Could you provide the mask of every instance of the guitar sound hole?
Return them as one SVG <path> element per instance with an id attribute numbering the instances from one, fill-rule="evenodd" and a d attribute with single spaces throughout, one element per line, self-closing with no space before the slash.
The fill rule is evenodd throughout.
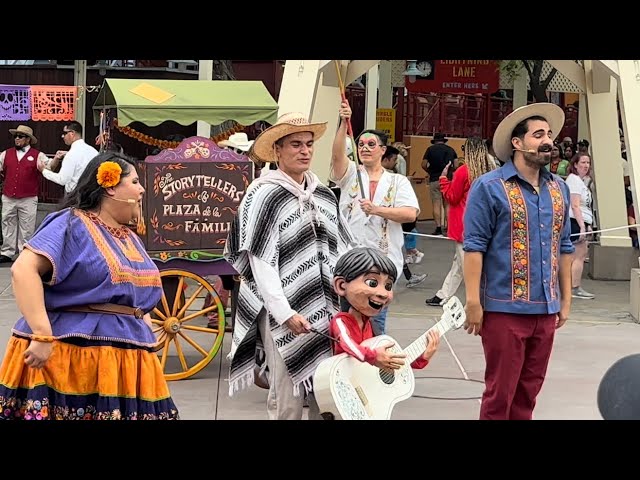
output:
<path id="1" fill-rule="evenodd" d="M 379 369 L 379 374 L 380 378 L 384 383 L 388 385 L 392 384 L 395 380 L 395 375 L 393 371 L 383 370 L 384 369 Z"/>

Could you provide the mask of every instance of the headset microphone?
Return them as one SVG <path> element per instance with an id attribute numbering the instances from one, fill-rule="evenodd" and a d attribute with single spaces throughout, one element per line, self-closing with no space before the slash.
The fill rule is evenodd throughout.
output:
<path id="1" fill-rule="evenodd" d="M 531 149 L 526 150 L 522 149 L 515 148 L 512 150 L 516 151 L 520 151 L 526 153 L 537 153 L 537 150 Z"/>
<path id="2" fill-rule="evenodd" d="M 130 204 L 134 204 L 138 203 L 138 201 L 134 199 L 120 199 L 112 197 L 106 196 L 105 194 L 105 197 L 116 201 L 125 202 Z"/>

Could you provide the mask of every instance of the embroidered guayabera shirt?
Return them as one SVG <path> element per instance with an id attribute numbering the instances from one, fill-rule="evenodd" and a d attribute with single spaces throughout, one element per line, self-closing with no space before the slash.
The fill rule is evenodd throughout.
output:
<path id="1" fill-rule="evenodd" d="M 570 240 L 570 222 L 569 218 L 570 196 L 568 187 L 561 178 L 541 168 L 539 194 L 518 172 L 510 160 L 501 168 L 487 173 L 474 181 L 468 197 L 464 221 L 464 252 L 483 252 L 483 266 L 480 285 L 480 301 L 485 311 L 525 314 L 550 314 L 560 312 L 560 294 L 558 276 L 560 254 L 573 254 L 574 248 Z"/>

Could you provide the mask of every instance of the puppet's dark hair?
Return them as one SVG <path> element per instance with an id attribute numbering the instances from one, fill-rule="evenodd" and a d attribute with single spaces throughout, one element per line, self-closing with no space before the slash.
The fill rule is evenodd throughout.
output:
<path id="1" fill-rule="evenodd" d="M 334 277 L 342 277 L 348 282 L 366 273 L 375 267 L 382 273 L 389 275 L 395 281 L 399 275 L 393 262 L 383 253 L 379 250 L 368 247 L 359 247 L 348 251 L 338 259 L 334 272 Z"/>

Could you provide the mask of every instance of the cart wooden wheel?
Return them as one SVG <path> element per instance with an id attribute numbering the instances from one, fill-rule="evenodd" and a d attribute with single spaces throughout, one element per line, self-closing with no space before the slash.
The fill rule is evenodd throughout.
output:
<path id="1" fill-rule="evenodd" d="M 196 274 L 181 270 L 160 271 L 163 284 L 163 297 L 152 313 L 153 331 L 159 342 L 154 350 L 158 353 L 165 378 L 169 381 L 188 378 L 205 368 L 217 354 L 222 344 L 225 331 L 225 307 L 222 303 L 218 294 L 208 281 Z M 208 328 L 207 314 L 216 309 L 218 313 L 218 328 Z M 204 307 L 204 299 L 209 293 L 213 300 L 211 306 Z"/>

